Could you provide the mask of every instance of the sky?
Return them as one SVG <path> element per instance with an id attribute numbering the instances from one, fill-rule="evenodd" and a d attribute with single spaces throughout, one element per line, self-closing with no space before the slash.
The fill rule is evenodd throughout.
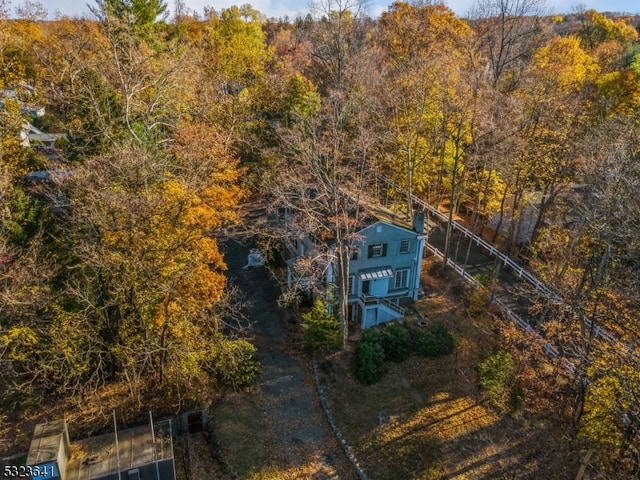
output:
<path id="1" fill-rule="evenodd" d="M 205 6 L 211 7 L 218 10 L 234 5 L 240 5 L 248 3 L 268 17 L 282 17 L 287 14 L 291 19 L 298 15 L 307 15 L 309 0 L 183 0 L 184 4 L 193 12 L 202 14 Z M 640 13 L 640 4 L 635 0 L 546 0 L 552 13 L 567 13 L 573 11 L 579 3 L 584 9 L 592 9 L 602 12 L 606 11 L 617 12 Z M 36 0 L 47 8 L 50 18 L 54 18 L 58 14 L 70 16 L 83 16 L 92 17 L 86 4 L 95 5 L 95 0 Z M 447 0 L 445 4 L 459 16 L 465 16 L 474 0 Z M 369 15 L 377 18 L 394 0 L 369 0 Z M 9 0 L 10 6 L 14 7 L 21 4 L 24 0 Z M 166 0 L 170 11 L 176 0 Z"/>

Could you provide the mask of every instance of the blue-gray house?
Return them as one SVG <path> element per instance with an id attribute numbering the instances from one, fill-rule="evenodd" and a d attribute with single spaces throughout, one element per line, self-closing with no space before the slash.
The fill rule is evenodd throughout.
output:
<path id="1" fill-rule="evenodd" d="M 404 299 L 417 300 L 421 291 L 420 278 L 425 238 L 424 233 L 424 216 L 416 222 L 416 229 L 412 230 L 383 221 L 378 221 L 358 232 L 355 241 L 355 252 L 350 261 L 349 274 L 349 301 L 351 317 L 359 321 L 363 329 L 403 317 L 405 312 L 399 303 Z"/>
<path id="2" fill-rule="evenodd" d="M 417 300 L 421 291 L 420 278 L 425 238 L 424 231 L 424 213 L 417 212 L 413 230 L 384 221 L 378 221 L 362 229 L 356 233 L 349 266 L 348 300 L 351 320 L 358 321 L 363 329 L 404 317 L 404 310 L 401 305 L 403 299 Z M 294 242 L 293 257 L 289 262 L 289 287 L 295 278 L 295 261 L 305 256 L 309 257 L 314 255 L 314 245 L 308 238 L 301 238 Z M 325 267 L 327 284 L 334 283 L 333 264 L 329 261 Z"/>

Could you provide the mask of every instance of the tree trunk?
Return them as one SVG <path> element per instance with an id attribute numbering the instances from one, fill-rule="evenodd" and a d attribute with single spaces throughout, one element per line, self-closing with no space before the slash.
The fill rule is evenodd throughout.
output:
<path id="1" fill-rule="evenodd" d="M 504 208 L 506 201 L 508 190 L 508 188 L 505 184 L 505 188 L 501 200 L 500 206 L 499 219 L 494 231 L 494 233 L 491 239 L 491 244 L 495 244 L 496 241 L 499 234 L 500 229 L 502 225 L 504 217 Z"/>

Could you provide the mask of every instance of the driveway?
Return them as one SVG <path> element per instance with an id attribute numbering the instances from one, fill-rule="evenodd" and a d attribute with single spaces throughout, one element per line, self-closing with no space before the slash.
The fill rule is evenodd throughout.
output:
<path id="1" fill-rule="evenodd" d="M 255 461 L 249 460 L 233 446 L 224 444 L 224 435 L 220 434 L 220 446 L 230 465 L 238 474 L 239 478 L 247 478 L 268 471 L 274 475 L 258 478 L 306 478 L 323 479 L 336 478 L 345 479 L 356 478 L 353 467 L 349 464 L 331 430 L 318 400 L 309 361 L 304 356 L 298 357 L 289 346 L 290 329 L 296 329 L 296 323 L 292 312 L 281 308 L 277 302 L 280 293 L 279 286 L 265 267 L 243 270 L 251 244 L 230 240 L 224 246 L 228 279 L 240 288 L 249 304 L 247 313 L 252 323 L 250 328 L 253 343 L 257 348 L 261 371 L 254 391 L 230 396 L 224 399 L 220 407 L 214 410 L 215 423 L 222 429 L 229 427 L 236 431 L 243 431 L 243 425 L 254 430 L 252 437 L 245 440 L 255 443 Z M 246 409 L 253 405 L 254 418 Z M 257 421 L 262 428 L 249 425 Z M 235 455 L 240 466 L 233 465 Z"/>

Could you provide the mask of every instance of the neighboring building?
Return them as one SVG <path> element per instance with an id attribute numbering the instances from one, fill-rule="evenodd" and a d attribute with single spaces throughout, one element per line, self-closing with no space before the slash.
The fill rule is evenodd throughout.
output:
<path id="1" fill-rule="evenodd" d="M 66 422 L 62 420 L 42 424 L 38 424 L 35 429 L 26 464 L 36 470 L 40 474 L 32 476 L 33 480 L 38 480 L 46 478 L 53 480 L 66 480 L 65 472 L 70 453 L 70 442 Z"/>
<path id="2" fill-rule="evenodd" d="M 34 480 L 175 480 L 175 470 L 173 456 L 172 429 L 171 421 L 167 420 L 140 427 L 118 431 L 70 443 L 66 422 L 58 421 L 37 425 L 26 463 L 37 476 L 32 476 Z"/>
<path id="3" fill-rule="evenodd" d="M 349 269 L 348 302 L 350 306 L 350 320 L 359 321 L 363 329 L 404 317 L 404 311 L 400 303 L 407 299 L 416 301 L 421 292 L 420 279 L 425 238 L 424 232 L 425 222 L 423 212 L 417 212 L 414 221 L 414 230 L 383 221 L 377 221 L 357 232 L 354 246 L 356 251 L 352 256 Z M 314 256 L 315 246 L 309 237 L 302 237 L 289 242 L 289 251 L 292 257 L 287 261 L 289 289 L 296 286 L 310 287 L 309 280 L 296 275 L 296 262 Z M 326 272 L 326 281 L 330 284 L 334 282 L 333 265 L 329 264 L 322 269 Z"/>

